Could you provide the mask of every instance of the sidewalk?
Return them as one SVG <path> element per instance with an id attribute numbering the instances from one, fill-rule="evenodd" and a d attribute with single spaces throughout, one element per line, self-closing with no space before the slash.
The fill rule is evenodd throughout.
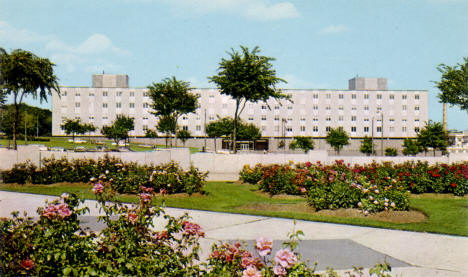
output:
<path id="1" fill-rule="evenodd" d="M 219 241 L 245 240 L 251 247 L 255 239 L 261 236 L 273 239 L 275 247 L 279 247 L 293 229 L 302 231 L 306 234 L 298 249 L 305 260 L 309 259 L 312 263 L 318 260 L 318 270 L 324 270 L 328 266 L 338 270 L 352 269 L 353 266 L 363 266 L 367 268 L 385 259 L 392 265 L 392 275 L 415 276 L 468 276 L 468 237 L 462 237 L 392 230 L 326 223 L 303 221 L 297 221 L 294 227 L 294 220 L 254 216 L 172 208 L 166 208 L 166 212 L 173 216 L 179 216 L 187 212 L 196 223 L 200 224 L 206 234 L 205 238 L 201 240 L 202 248 L 202 258 L 207 256 L 213 243 Z M 46 199 L 53 200 L 57 197 L 0 191 L 0 217 L 9 217 L 12 210 L 26 211 L 29 216 L 37 216 L 36 211 L 37 207 L 43 206 Z M 82 219 L 85 223 L 95 229 L 100 228 L 95 219 L 99 212 L 94 201 L 86 201 L 85 205 L 90 208 L 90 215 Z M 155 219 L 155 228 L 162 228 L 164 222 L 160 219 Z"/>

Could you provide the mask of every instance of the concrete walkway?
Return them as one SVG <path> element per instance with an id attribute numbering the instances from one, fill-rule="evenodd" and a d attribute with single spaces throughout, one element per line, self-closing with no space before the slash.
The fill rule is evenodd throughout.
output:
<path id="1" fill-rule="evenodd" d="M 462 237 L 382 229 L 335 224 L 304 221 L 297 221 L 295 227 L 293 220 L 285 219 L 181 209 L 171 208 L 166 208 L 166 212 L 173 216 L 178 216 L 188 213 L 196 223 L 200 224 L 207 236 L 201 241 L 203 251 L 202 257 L 209 255 L 210 247 L 214 242 L 223 241 L 244 240 L 251 248 L 255 239 L 261 236 L 273 239 L 276 250 L 280 247 L 282 241 L 286 240 L 292 229 L 301 230 L 306 234 L 298 250 L 302 255 L 304 260 L 309 259 L 312 265 L 317 260 L 319 270 L 324 270 L 328 265 L 341 272 L 354 266 L 363 266 L 367 268 L 386 259 L 392 266 L 392 275 L 415 276 L 468 276 L 468 237 Z M 0 191 L 0 217 L 9 217 L 12 211 L 26 211 L 29 216 L 37 216 L 36 211 L 37 207 L 43 206 L 46 199 L 50 201 L 57 197 Z M 86 201 L 85 205 L 90 208 L 90 214 L 81 220 L 93 229 L 100 229 L 95 219 L 99 212 L 95 201 Z M 165 222 L 160 219 L 155 219 L 156 228 L 162 228 Z"/>

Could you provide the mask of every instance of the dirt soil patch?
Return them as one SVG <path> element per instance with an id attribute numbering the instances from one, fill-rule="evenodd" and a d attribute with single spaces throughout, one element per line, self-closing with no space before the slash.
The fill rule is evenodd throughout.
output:
<path id="1" fill-rule="evenodd" d="M 306 204 L 308 203 L 278 204 L 259 203 L 255 204 L 250 204 L 238 207 L 238 209 L 247 210 L 263 210 L 274 211 L 302 213 L 313 215 L 336 217 L 361 218 L 366 218 L 384 222 L 399 223 L 412 223 L 425 221 L 428 218 L 425 214 L 419 211 L 412 210 L 408 211 L 386 211 L 375 213 L 365 216 L 360 210 L 356 209 L 319 210 L 318 212 L 313 208 Z"/>

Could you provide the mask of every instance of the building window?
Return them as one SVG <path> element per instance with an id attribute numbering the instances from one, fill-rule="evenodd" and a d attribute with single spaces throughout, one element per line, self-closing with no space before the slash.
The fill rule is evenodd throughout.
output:
<path id="1" fill-rule="evenodd" d="M 354 111 L 358 110 L 357 109 L 356 106 L 352 106 L 351 110 L 352 109 Z"/>
<path id="2" fill-rule="evenodd" d="M 266 105 L 262 105 L 261 108 L 262 110 L 266 110 L 267 108 L 267 106 Z"/>
<path id="3" fill-rule="evenodd" d="M 294 108 L 292 106 L 288 106 L 287 108 L 288 110 L 292 110 Z"/>
<path id="4" fill-rule="evenodd" d="M 392 126 L 393 127 L 389 127 L 389 131 L 392 132 L 394 132 L 394 127 Z"/>
<path id="5" fill-rule="evenodd" d="M 415 111 L 419 111 L 419 106 L 415 106 L 414 109 Z"/>
<path id="6" fill-rule="evenodd" d="M 94 120 L 94 118 L 95 117 L 91 116 L 90 115 L 89 120 Z"/>
<path id="7" fill-rule="evenodd" d="M 262 126 L 261 129 L 262 127 L 262 131 L 266 131 L 267 127 L 266 129 L 266 126 Z"/>
<path id="8" fill-rule="evenodd" d="M 106 97 L 108 96 L 108 92 L 107 91 L 103 91 L 103 96 Z"/>
<path id="9" fill-rule="evenodd" d="M 339 106 L 339 110 L 343 110 L 345 108 L 343 106 Z"/>
<path id="10" fill-rule="evenodd" d="M 367 94 L 364 94 L 364 99 L 369 99 L 369 94 L 365 93 Z"/>
<path id="11" fill-rule="evenodd" d="M 326 121 L 330 122 L 328 121 L 331 121 L 331 117 L 327 117 L 326 120 Z"/>
<path id="12" fill-rule="evenodd" d="M 356 116 L 351 116 L 351 121 L 356 121 Z"/>
<path id="13" fill-rule="evenodd" d="M 378 106 L 377 109 L 377 111 L 382 111 L 382 107 L 380 106 Z"/>
<path id="14" fill-rule="evenodd" d="M 148 120 L 148 117 L 144 117 L 141 119 L 145 120 Z"/>
<path id="15" fill-rule="evenodd" d="M 188 126 L 186 125 L 184 125 L 182 126 L 183 130 L 188 131 Z"/>
<path id="16" fill-rule="evenodd" d="M 267 119 L 266 115 L 262 115 L 261 118 L 262 121 L 266 121 Z"/>
<path id="17" fill-rule="evenodd" d="M 325 128 L 326 132 L 330 132 L 331 131 L 331 127 L 330 126 L 326 126 L 326 130 Z"/>
<path id="18" fill-rule="evenodd" d="M 344 95 L 343 94 L 339 94 L 339 99 L 344 99 Z"/>
<path id="19" fill-rule="evenodd" d="M 368 133 L 369 131 L 369 127 L 367 126 L 366 125 L 363 129 L 365 133 Z"/>
<path id="20" fill-rule="evenodd" d="M 293 130 L 293 128 L 289 126 L 290 127 L 286 127 L 286 131 L 288 132 L 292 132 Z"/>
<path id="21" fill-rule="evenodd" d="M 369 118 L 364 118 L 363 122 L 364 121 L 365 122 L 369 122 Z"/>
<path id="22" fill-rule="evenodd" d="M 306 128 L 305 126 L 300 126 L 300 130 L 301 132 L 305 132 Z"/>
<path id="23" fill-rule="evenodd" d="M 279 116 L 275 116 L 274 119 L 275 121 L 279 121 Z"/>
<path id="24" fill-rule="evenodd" d="M 67 91 L 62 91 L 61 96 L 67 96 Z"/>
<path id="25" fill-rule="evenodd" d="M 188 120 L 188 118 L 185 114 L 182 118 L 182 120 Z"/>
<path id="26" fill-rule="evenodd" d="M 352 99 L 356 99 L 356 94 L 352 94 L 351 97 Z"/>
<path id="27" fill-rule="evenodd" d="M 211 115 L 209 117 L 209 121 L 211 121 L 215 119 L 215 117 Z"/>
<path id="28" fill-rule="evenodd" d="M 389 121 L 390 123 L 394 123 L 395 120 L 392 118 L 390 118 Z"/>
<path id="29" fill-rule="evenodd" d="M 313 94 L 313 99 L 318 99 L 318 94 Z"/>
<path id="30" fill-rule="evenodd" d="M 89 95 L 90 97 L 94 97 L 95 96 L 94 92 L 90 92 Z"/>
<path id="31" fill-rule="evenodd" d="M 382 127 L 381 126 L 377 126 L 376 131 L 378 132 L 382 132 Z"/>
<path id="32" fill-rule="evenodd" d="M 356 132 L 356 127 L 354 126 L 352 127 L 351 128 L 351 132 Z"/>
<path id="33" fill-rule="evenodd" d="M 80 97 L 78 96 L 80 96 L 80 92 L 76 92 L 75 95 L 76 96 Z"/>
<path id="34" fill-rule="evenodd" d="M 405 93 L 403 96 L 402 94 L 402 99 L 405 100 L 407 99 L 407 95 Z"/>
<path id="35" fill-rule="evenodd" d="M 368 111 L 369 110 L 369 106 L 364 106 L 364 110 Z"/>
<path id="36" fill-rule="evenodd" d="M 147 131 L 148 129 L 148 125 L 143 125 L 143 131 Z"/>
<path id="37" fill-rule="evenodd" d="M 196 131 L 201 131 L 201 125 L 197 125 L 196 127 Z"/>
<path id="38" fill-rule="evenodd" d="M 108 104 L 106 103 L 101 104 L 103 105 L 103 108 L 107 108 L 108 106 Z"/>
<path id="39" fill-rule="evenodd" d="M 313 126 L 313 132 L 318 132 L 318 126 Z"/>
<path id="40" fill-rule="evenodd" d="M 402 132 L 406 132 L 407 131 L 407 127 L 405 126 L 403 127 L 402 128 Z"/>
<path id="41" fill-rule="evenodd" d="M 149 108 L 149 104 L 147 103 L 143 103 L 143 108 Z"/>
<path id="42" fill-rule="evenodd" d="M 419 127 L 415 127 L 414 130 L 417 134 L 420 130 L 420 128 Z"/>
<path id="43" fill-rule="evenodd" d="M 326 110 L 331 110 L 331 107 L 330 106 L 326 106 Z"/>
<path id="44" fill-rule="evenodd" d="M 122 91 L 118 91 L 116 94 L 116 96 L 120 96 L 118 97 L 122 96 Z"/>
<path id="45" fill-rule="evenodd" d="M 415 96 L 414 96 L 416 100 L 419 100 L 420 98 L 419 94 L 415 94 Z"/>
<path id="46" fill-rule="evenodd" d="M 327 99 L 331 99 L 331 94 L 329 93 L 327 93 L 326 96 Z"/>
<path id="47" fill-rule="evenodd" d="M 135 103 L 129 103 L 129 107 L 132 108 L 136 107 L 135 106 Z"/>
<path id="48" fill-rule="evenodd" d="M 300 121 L 305 122 L 306 120 L 306 118 L 304 117 L 302 117 L 301 116 Z"/>
<path id="49" fill-rule="evenodd" d="M 407 110 L 407 106 L 405 105 L 403 105 L 402 108 L 403 111 L 406 111 Z"/>
<path id="50" fill-rule="evenodd" d="M 131 91 L 130 93 L 130 97 L 134 97 L 135 96 L 135 92 Z"/>
<path id="51" fill-rule="evenodd" d="M 117 102 L 116 104 L 116 108 L 121 108 L 121 102 Z"/>
<path id="52" fill-rule="evenodd" d="M 146 97 L 150 96 L 149 95 L 149 93 L 147 92 L 143 92 L 143 96 Z"/>
<path id="53" fill-rule="evenodd" d="M 277 110 L 279 110 L 280 106 L 276 105 L 274 109 Z"/>
<path id="54" fill-rule="evenodd" d="M 377 94 L 377 99 L 381 100 L 382 98 L 382 94 Z"/>
<path id="55" fill-rule="evenodd" d="M 255 119 L 253 117 L 249 117 L 248 119 L 249 121 L 253 121 Z"/>
<path id="56" fill-rule="evenodd" d="M 392 94 L 390 94 L 389 98 L 390 100 L 394 100 L 394 95 Z"/>
<path id="57" fill-rule="evenodd" d="M 341 121 L 345 120 L 344 119 L 344 117 L 343 116 L 339 116 L 338 120 Z"/>
<path id="58" fill-rule="evenodd" d="M 414 122 L 419 124 L 419 119 L 415 119 Z"/>
<path id="59" fill-rule="evenodd" d="M 318 118 L 316 117 L 314 117 L 313 120 L 314 122 L 318 122 Z"/>
<path id="60" fill-rule="evenodd" d="M 76 108 L 79 108 L 80 107 L 80 103 L 78 102 L 76 102 L 75 105 Z"/>
<path id="61" fill-rule="evenodd" d="M 104 120 L 107 120 L 109 118 L 106 116 L 101 118 Z"/>

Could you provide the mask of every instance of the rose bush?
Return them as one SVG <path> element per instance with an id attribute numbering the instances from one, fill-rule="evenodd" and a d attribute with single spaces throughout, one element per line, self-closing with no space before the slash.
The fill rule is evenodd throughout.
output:
<path id="1" fill-rule="evenodd" d="M 112 185 L 115 190 L 120 193 L 135 193 L 139 191 L 139 187 L 142 185 L 154 188 L 158 192 L 163 190 L 167 193 L 180 193 L 185 192 L 191 194 L 202 191 L 208 172 L 201 172 L 196 168 L 191 166 L 189 170 L 184 170 L 176 163 L 172 162 L 165 164 L 154 166 L 139 165 L 136 163 L 124 163 L 119 159 L 106 155 L 104 158 L 96 160 L 90 159 L 79 159 L 70 161 L 65 158 L 59 159 L 44 159 L 40 169 L 28 161 L 24 163 L 17 164 L 11 169 L 3 172 L 3 178 L 5 183 L 18 183 L 49 184 L 61 182 L 87 182 L 93 178 L 97 178 L 103 173 L 108 180 L 112 180 Z"/>

